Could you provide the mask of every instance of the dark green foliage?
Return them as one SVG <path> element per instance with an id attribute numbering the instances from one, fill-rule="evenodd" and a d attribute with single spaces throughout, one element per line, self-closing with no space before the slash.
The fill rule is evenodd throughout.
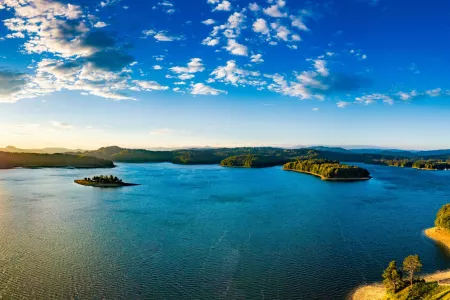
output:
<path id="1" fill-rule="evenodd" d="M 232 167 L 260 168 L 271 167 L 281 165 L 287 162 L 289 159 L 277 156 L 267 156 L 247 154 L 248 155 L 244 155 L 234 156 L 227 158 L 221 162 L 221 166 Z"/>
<path id="2" fill-rule="evenodd" d="M 375 163 L 380 164 L 384 164 L 389 166 L 404 167 L 410 167 L 419 169 L 436 170 L 441 170 L 450 169 L 450 163 L 445 161 L 439 160 L 428 160 L 416 159 L 413 158 L 409 159 L 386 159 L 376 160 Z"/>
<path id="3" fill-rule="evenodd" d="M 413 285 L 414 277 L 415 273 L 420 272 L 421 270 L 422 265 L 420 259 L 418 255 L 411 255 L 407 257 L 406 257 L 403 262 L 403 270 L 409 275 L 410 285 Z"/>
<path id="4" fill-rule="evenodd" d="M 444 228 L 445 229 L 450 230 L 450 204 L 445 204 L 438 212 L 435 221 L 435 226 L 440 228 Z"/>
<path id="5" fill-rule="evenodd" d="M 94 183 L 118 183 L 120 184 L 124 182 L 120 179 L 112 175 L 107 176 L 109 175 L 103 176 L 105 175 L 101 175 L 99 176 L 95 176 L 92 178 L 85 178 L 84 181 L 86 181 Z"/>
<path id="6" fill-rule="evenodd" d="M 370 173 L 366 169 L 358 167 L 341 164 L 339 162 L 322 159 L 310 159 L 308 160 L 299 160 L 287 163 L 283 166 L 284 170 L 306 172 L 321 176 L 322 178 L 329 179 L 361 178 L 370 178 Z"/>
<path id="7" fill-rule="evenodd" d="M 86 168 L 110 168 L 114 167 L 114 162 L 93 157 L 81 155 L 55 154 L 44 154 L 22 153 L 16 153 L 0 152 L 0 169 L 5 169 L 18 167 L 31 168 L 54 167 L 63 167 Z"/>
<path id="8" fill-rule="evenodd" d="M 402 274 L 400 270 L 398 268 L 395 261 L 391 261 L 386 269 L 383 273 L 382 275 L 383 279 L 383 282 L 387 290 L 395 293 L 403 288 L 404 286 L 402 278 Z"/>
<path id="9" fill-rule="evenodd" d="M 294 149 L 287 149 L 268 147 L 213 148 L 195 149 L 189 149 L 169 151 L 153 151 L 141 149 L 126 149 L 115 146 L 110 147 L 104 147 L 94 151 L 89 151 L 82 153 L 85 155 L 110 160 L 117 162 L 140 163 L 159 162 L 170 162 L 178 164 L 219 164 L 224 159 L 235 156 L 252 155 L 270 157 L 271 161 L 279 159 L 280 165 L 285 162 L 297 159 L 324 159 L 336 161 L 353 162 L 358 162 L 372 164 L 378 164 L 394 166 L 411 167 L 416 163 L 415 167 L 420 168 L 441 169 L 450 168 L 450 164 L 446 163 L 443 157 L 436 157 L 434 161 L 432 157 L 427 157 L 427 161 L 420 157 L 413 158 L 411 157 L 394 156 L 372 153 L 358 153 L 325 147 Z"/>

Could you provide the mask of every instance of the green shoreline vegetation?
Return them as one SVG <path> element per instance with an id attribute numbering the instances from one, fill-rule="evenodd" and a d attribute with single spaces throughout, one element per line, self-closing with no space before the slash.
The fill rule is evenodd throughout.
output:
<path id="1" fill-rule="evenodd" d="M 99 176 L 95 176 L 92 178 L 86 178 L 79 180 L 75 180 L 74 182 L 80 185 L 96 187 L 109 188 L 115 187 L 132 186 L 136 186 L 139 184 L 127 183 L 123 182 L 123 180 L 116 177 L 112 175 L 107 176 L 109 175 L 103 176 L 105 175 L 101 175 Z"/>
<path id="2" fill-rule="evenodd" d="M 25 168 L 114 168 L 115 166 L 112 161 L 94 157 L 82 155 L 54 154 L 17 153 L 0 152 L 0 169 Z"/>
<path id="3" fill-rule="evenodd" d="M 369 171 L 363 168 L 355 166 L 351 166 L 339 163 L 338 161 L 333 161 L 322 159 L 311 159 L 307 160 L 299 160 L 291 162 L 284 164 L 283 169 L 288 171 L 292 171 L 304 173 L 314 175 L 319 177 L 323 180 L 348 181 L 369 180 L 371 177 Z"/>
<path id="4" fill-rule="evenodd" d="M 396 261 L 391 261 L 382 275 L 383 281 L 383 286 L 379 284 L 368 285 L 357 288 L 352 294 L 350 298 L 353 300 L 413 300 L 417 299 L 432 300 L 450 300 L 450 272 L 438 272 L 434 274 L 428 275 L 423 278 L 417 278 L 416 275 L 421 269 L 422 265 L 418 255 L 412 255 L 405 258 L 402 268 L 397 267 Z M 450 204 L 446 204 L 438 211 L 435 221 L 435 227 L 424 230 L 424 234 L 429 238 L 445 246 L 450 250 Z M 406 278 L 403 276 L 407 274 Z"/>

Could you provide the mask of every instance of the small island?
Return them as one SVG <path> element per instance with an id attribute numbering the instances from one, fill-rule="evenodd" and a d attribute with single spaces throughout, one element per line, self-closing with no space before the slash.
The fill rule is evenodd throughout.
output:
<path id="1" fill-rule="evenodd" d="M 95 176 L 92 178 L 85 178 L 81 180 L 75 180 L 74 182 L 80 185 L 87 186 L 106 188 L 114 188 L 128 186 L 136 186 L 139 184 L 128 183 L 122 182 L 124 181 L 112 175 L 106 176 L 101 175 L 99 176 Z"/>
<path id="2" fill-rule="evenodd" d="M 307 159 L 303 160 L 302 159 L 287 163 L 282 168 L 287 171 L 291 171 L 309 174 L 320 177 L 322 180 L 337 181 L 354 181 L 367 180 L 372 179 L 368 170 L 360 167 L 342 164 L 337 161 L 333 161 L 322 159 Z"/>

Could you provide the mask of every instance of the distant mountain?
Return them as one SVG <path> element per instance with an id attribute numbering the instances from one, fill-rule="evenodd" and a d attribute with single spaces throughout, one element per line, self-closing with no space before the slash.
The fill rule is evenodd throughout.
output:
<path id="1" fill-rule="evenodd" d="M 436 150 L 418 151 L 416 154 L 416 155 L 421 156 L 450 156 L 450 149 L 445 149 L 441 150 Z"/>
<path id="2" fill-rule="evenodd" d="M 345 149 L 341 147 L 337 147 L 319 146 L 313 146 L 311 147 L 307 147 L 307 149 L 317 150 L 322 151 L 326 151 L 342 153 L 350 153 L 350 150 Z"/>
<path id="3" fill-rule="evenodd" d="M 403 150 L 397 149 L 379 149 L 372 148 L 368 149 L 350 149 L 349 151 L 354 152 L 352 153 L 367 154 L 376 154 L 389 156 L 414 157 L 418 155 L 418 153 L 414 151 Z"/>
<path id="4" fill-rule="evenodd" d="M 52 148 L 32 149 L 22 149 L 12 146 L 8 146 L 4 148 L 0 148 L 0 151 L 4 152 L 15 153 L 30 153 L 47 154 L 64 153 L 77 152 L 81 152 L 85 151 L 80 149 L 72 150 L 74 149 L 60 148 Z"/>

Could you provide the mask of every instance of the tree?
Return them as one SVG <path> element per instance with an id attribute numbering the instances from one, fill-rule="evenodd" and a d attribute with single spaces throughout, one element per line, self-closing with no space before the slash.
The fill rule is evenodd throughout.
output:
<path id="1" fill-rule="evenodd" d="M 403 270 L 409 274 L 410 282 L 411 286 L 413 285 L 414 275 L 415 273 L 420 272 L 422 265 L 420 259 L 418 255 L 411 255 L 407 257 L 406 257 L 403 262 Z"/>
<path id="2" fill-rule="evenodd" d="M 397 292 L 402 283 L 402 277 L 400 272 L 397 267 L 396 262 L 397 261 L 391 261 L 386 269 L 383 273 L 382 276 L 384 280 L 383 281 L 384 284 L 386 288 L 390 291 Z"/>
<path id="3" fill-rule="evenodd" d="M 450 231 L 450 204 L 446 204 L 438 211 L 435 222 L 435 226 L 439 228 L 449 229 Z"/>

